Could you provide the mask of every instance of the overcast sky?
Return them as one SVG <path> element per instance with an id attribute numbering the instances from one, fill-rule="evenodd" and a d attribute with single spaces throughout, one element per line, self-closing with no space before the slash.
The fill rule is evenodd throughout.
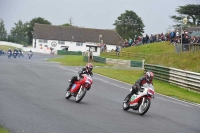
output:
<path id="1" fill-rule="evenodd" d="M 4 21 L 5 27 L 8 33 L 10 33 L 11 28 L 14 27 L 14 23 L 18 22 L 21 19 L 23 23 L 28 22 L 32 19 L 37 17 L 41 17 L 49 21 L 54 25 L 60 25 L 65 23 L 69 23 L 69 19 L 72 18 L 73 25 L 86 28 L 107 29 L 114 29 L 113 24 L 117 18 L 120 14 L 125 13 L 125 10 L 131 10 L 135 12 L 139 17 L 141 17 L 145 26 L 145 34 L 153 34 L 165 32 L 169 25 L 173 25 L 175 23 L 168 17 L 172 15 L 176 15 L 175 9 L 179 6 L 183 6 L 189 4 L 200 4 L 200 0 L 0 0 L 0 16 Z"/>

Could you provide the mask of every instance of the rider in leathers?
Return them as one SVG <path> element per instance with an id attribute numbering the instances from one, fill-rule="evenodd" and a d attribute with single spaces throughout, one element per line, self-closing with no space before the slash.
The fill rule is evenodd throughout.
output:
<path id="1" fill-rule="evenodd" d="M 10 47 L 9 50 L 6 52 L 10 52 L 11 56 L 12 55 L 12 51 Z"/>
<path id="2" fill-rule="evenodd" d="M 93 75 L 92 71 L 93 67 L 92 63 L 87 63 L 85 68 L 80 69 L 78 73 L 80 75 L 76 76 L 73 76 L 69 82 L 70 83 L 68 89 L 66 90 L 69 90 L 74 83 L 74 82 L 79 80 L 78 77 L 82 77 L 82 74 L 86 74 L 91 76 L 92 78 L 93 76 Z M 89 87 L 88 91 L 90 89 Z"/>
<path id="3" fill-rule="evenodd" d="M 154 76 L 153 72 L 146 72 L 145 76 L 143 76 L 135 82 L 135 83 L 132 87 L 132 91 L 131 92 L 128 96 L 127 100 L 129 100 L 133 94 L 137 94 L 140 89 L 141 91 L 141 88 L 144 84 L 149 83 L 147 84 L 152 84 L 153 85 L 152 79 L 153 81 Z"/>

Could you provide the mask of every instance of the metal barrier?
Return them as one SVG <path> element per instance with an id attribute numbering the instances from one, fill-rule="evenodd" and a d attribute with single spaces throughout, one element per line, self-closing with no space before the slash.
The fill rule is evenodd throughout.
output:
<path id="1" fill-rule="evenodd" d="M 62 50 L 57 50 L 57 54 L 60 55 L 82 55 L 82 52 L 78 51 L 79 52 L 74 51 L 70 51 Z"/>
<path id="2" fill-rule="evenodd" d="M 125 60 L 116 59 L 108 58 L 101 57 L 97 56 L 93 56 L 93 60 L 94 62 L 98 62 L 106 64 L 112 64 L 117 66 L 130 67 L 142 67 L 143 69 L 144 65 L 144 60 L 140 61 Z M 88 61 L 88 56 L 84 56 L 83 60 L 86 62 Z"/>
<path id="3" fill-rule="evenodd" d="M 190 44 L 190 51 L 194 51 L 192 52 L 196 51 L 200 51 L 200 43 L 193 43 L 195 44 Z"/>
<path id="4" fill-rule="evenodd" d="M 144 70 L 147 71 L 152 71 L 155 75 L 155 79 L 161 80 L 172 84 L 178 85 L 178 86 L 193 90 L 198 91 L 200 92 L 200 73 L 191 72 L 189 71 L 185 71 L 178 69 L 166 67 L 160 66 L 159 65 L 145 64 L 144 66 Z"/>

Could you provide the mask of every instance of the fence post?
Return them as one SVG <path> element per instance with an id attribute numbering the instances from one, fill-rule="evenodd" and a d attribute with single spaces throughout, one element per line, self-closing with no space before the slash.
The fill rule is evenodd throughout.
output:
<path id="1" fill-rule="evenodd" d="M 143 58 L 142 63 L 142 67 L 144 71 L 145 69 L 144 64 L 145 66 L 145 60 Z"/>

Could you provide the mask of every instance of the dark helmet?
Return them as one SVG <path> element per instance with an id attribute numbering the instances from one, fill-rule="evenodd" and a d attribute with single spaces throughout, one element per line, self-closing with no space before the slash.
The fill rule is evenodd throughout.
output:
<path id="1" fill-rule="evenodd" d="M 32 50 L 29 51 L 32 52 Z"/>
<path id="2" fill-rule="evenodd" d="M 150 82 L 153 80 L 154 76 L 153 72 L 146 72 L 145 76 L 147 81 Z"/>
<path id="3" fill-rule="evenodd" d="M 91 63 L 87 63 L 86 66 L 86 70 L 87 72 L 91 72 L 93 68 L 93 64 Z"/>

